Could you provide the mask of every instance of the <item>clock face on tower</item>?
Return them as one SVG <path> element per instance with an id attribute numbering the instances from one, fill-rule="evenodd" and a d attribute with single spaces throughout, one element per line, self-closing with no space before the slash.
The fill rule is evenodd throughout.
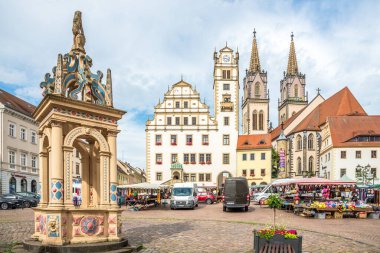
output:
<path id="1" fill-rule="evenodd" d="M 230 56 L 228 55 L 224 55 L 222 59 L 223 59 L 223 62 L 229 62 L 230 60 Z"/>

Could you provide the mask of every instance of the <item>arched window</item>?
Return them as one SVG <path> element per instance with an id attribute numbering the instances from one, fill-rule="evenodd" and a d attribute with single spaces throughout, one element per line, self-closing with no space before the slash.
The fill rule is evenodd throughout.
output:
<path id="1" fill-rule="evenodd" d="M 37 184 L 36 180 L 32 180 L 31 183 L 31 192 L 32 192 L 36 193 L 37 191 Z"/>
<path id="2" fill-rule="evenodd" d="M 258 111 L 254 110 L 252 120 L 252 126 L 253 130 L 257 130 L 257 112 Z"/>
<path id="3" fill-rule="evenodd" d="M 294 96 L 297 97 L 298 97 L 298 84 L 295 84 L 294 89 Z"/>
<path id="4" fill-rule="evenodd" d="M 309 150 L 313 150 L 314 148 L 314 138 L 312 134 L 311 133 L 308 137 L 308 148 Z"/>
<path id="5" fill-rule="evenodd" d="M 27 190 L 27 180 L 26 179 L 22 179 L 21 182 L 21 192 L 26 192 Z"/>
<path id="6" fill-rule="evenodd" d="M 283 101 L 286 100 L 286 89 L 284 87 L 283 92 Z"/>
<path id="7" fill-rule="evenodd" d="M 301 159 L 302 158 L 298 157 L 297 162 L 297 169 L 298 175 L 301 175 L 302 174 L 301 163 Z"/>
<path id="8" fill-rule="evenodd" d="M 302 150 L 302 139 L 301 135 L 298 135 L 297 138 L 297 150 Z"/>
<path id="9" fill-rule="evenodd" d="M 17 189 L 16 188 L 16 179 L 13 177 L 11 177 L 9 181 L 9 193 L 15 193 Z"/>
<path id="10" fill-rule="evenodd" d="M 309 158 L 309 171 L 310 173 L 314 171 L 313 170 L 314 159 L 311 155 Z"/>
<path id="11" fill-rule="evenodd" d="M 255 97 L 260 97 L 260 84 L 258 81 L 255 85 L 254 91 L 255 95 Z"/>
<path id="12" fill-rule="evenodd" d="M 259 113 L 259 130 L 263 130 L 263 125 L 264 127 L 263 123 L 264 119 L 263 118 L 263 113 L 262 109 Z"/>

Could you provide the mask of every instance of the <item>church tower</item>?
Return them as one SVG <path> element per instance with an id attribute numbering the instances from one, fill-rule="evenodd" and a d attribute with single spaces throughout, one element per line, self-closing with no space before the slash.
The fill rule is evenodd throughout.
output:
<path id="1" fill-rule="evenodd" d="M 242 131 L 244 135 L 249 134 L 263 134 L 268 133 L 269 113 L 269 92 L 267 89 L 267 72 L 261 69 L 256 38 L 256 31 L 254 30 L 249 70 L 246 70 L 246 75 L 244 79 L 244 88 L 243 86 L 244 94 L 242 100 Z"/>
<path id="2" fill-rule="evenodd" d="M 280 124 L 305 107 L 308 103 L 307 94 L 305 90 L 305 74 L 300 73 L 298 67 L 296 56 L 294 41 L 294 36 L 292 32 L 291 36 L 290 51 L 289 53 L 287 70 L 284 74 L 284 78 L 280 83 L 280 95 L 278 111 L 279 111 L 279 124 Z"/>

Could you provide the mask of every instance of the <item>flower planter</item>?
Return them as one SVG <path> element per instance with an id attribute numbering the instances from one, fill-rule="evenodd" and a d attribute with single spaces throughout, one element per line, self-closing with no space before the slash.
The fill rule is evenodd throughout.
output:
<path id="1" fill-rule="evenodd" d="M 296 253 L 302 253 L 302 236 L 298 236 L 297 238 L 293 239 L 287 239 L 283 236 L 278 234 L 276 234 L 271 238 L 268 241 L 264 238 L 260 238 L 255 229 L 254 231 L 254 240 L 253 244 L 254 250 L 255 253 L 259 253 L 261 249 L 264 245 L 268 243 L 272 245 L 275 244 L 287 244 L 291 245 Z"/>

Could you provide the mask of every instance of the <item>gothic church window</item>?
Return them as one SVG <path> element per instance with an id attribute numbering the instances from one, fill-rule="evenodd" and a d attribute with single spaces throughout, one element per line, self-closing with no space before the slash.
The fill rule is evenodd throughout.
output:
<path id="1" fill-rule="evenodd" d="M 259 130 L 263 130 L 263 112 L 262 109 L 259 113 Z"/>
<path id="2" fill-rule="evenodd" d="M 300 150 L 302 150 L 302 138 L 299 134 L 297 137 L 297 148 L 298 152 Z"/>
<path id="3" fill-rule="evenodd" d="M 314 159 L 311 155 L 309 158 L 309 172 L 312 172 L 313 170 Z"/>
<path id="4" fill-rule="evenodd" d="M 302 171 L 301 170 L 301 160 L 300 156 L 297 160 L 297 169 L 298 175 L 301 175 Z"/>
<path id="5" fill-rule="evenodd" d="M 257 123 L 257 112 L 258 111 L 254 110 L 252 120 L 252 126 L 253 130 L 257 130 L 257 126 L 258 128 Z"/>
<path id="6" fill-rule="evenodd" d="M 297 97 L 298 97 L 298 85 L 296 84 L 294 88 L 294 96 Z"/>
<path id="7" fill-rule="evenodd" d="M 308 150 L 313 150 L 314 148 L 314 138 L 312 134 L 311 133 L 308 137 Z"/>
<path id="8" fill-rule="evenodd" d="M 255 92 L 255 97 L 258 97 L 256 98 L 260 97 L 260 85 L 258 81 L 255 85 L 254 94 Z"/>

